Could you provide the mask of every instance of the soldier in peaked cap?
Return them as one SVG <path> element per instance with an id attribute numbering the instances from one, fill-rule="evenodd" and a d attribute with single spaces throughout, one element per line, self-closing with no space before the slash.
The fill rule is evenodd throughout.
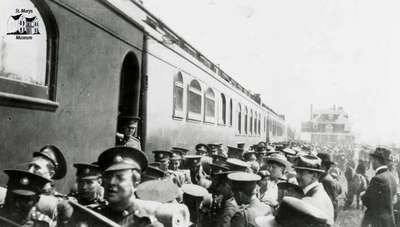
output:
<path id="1" fill-rule="evenodd" d="M 116 145 L 119 146 L 127 146 L 135 148 L 140 150 L 141 148 L 141 144 L 139 138 L 137 138 L 138 124 L 139 120 L 140 122 L 140 117 L 130 116 L 120 116 L 119 119 L 120 127 L 122 131 L 122 133 L 117 133 L 116 138 Z"/>
<path id="2" fill-rule="evenodd" d="M 209 176 L 205 173 L 201 164 L 201 160 L 202 156 L 194 155 L 189 155 L 185 157 L 186 163 L 186 167 L 190 170 L 191 182 L 194 184 L 196 184 L 204 187 L 207 188 L 211 185 L 211 181 L 209 180 Z"/>
<path id="3" fill-rule="evenodd" d="M 328 225 L 333 225 L 334 221 L 334 210 L 332 202 L 325 190 L 323 186 L 319 181 L 320 176 L 325 172 L 321 167 L 321 159 L 316 156 L 312 155 L 304 155 L 297 158 L 293 166 L 296 171 L 297 175 L 297 180 L 301 189 L 303 190 L 305 196 L 303 200 L 309 203 L 322 211 L 326 214 L 328 221 L 327 220 Z"/>
<path id="4" fill-rule="evenodd" d="M 367 189 L 361 198 L 363 203 L 367 208 L 361 226 L 384 227 L 395 226 L 392 201 L 397 191 L 397 188 L 395 178 L 389 170 L 387 165 L 392 161 L 391 152 L 389 149 L 382 147 L 377 147 L 373 153 L 370 153 L 370 158 L 372 162 L 372 166 L 375 171 L 375 176 L 371 180 Z"/>
<path id="5" fill-rule="evenodd" d="M 33 160 L 29 164 L 28 171 L 49 179 L 53 180 L 57 180 L 61 179 L 65 176 L 67 171 L 65 158 L 60 150 L 56 146 L 52 145 L 46 145 L 37 152 L 33 152 Z M 46 194 L 50 194 L 53 195 L 58 193 L 54 189 L 50 183 L 45 186 L 45 190 Z"/>
<path id="6" fill-rule="evenodd" d="M 160 164 L 159 168 L 164 171 L 168 171 L 170 164 L 170 158 L 172 157 L 173 153 L 169 151 L 161 150 L 157 150 L 153 151 L 154 156 L 154 160 L 156 163 L 160 163 Z"/>
<path id="7" fill-rule="evenodd" d="M 249 164 L 241 160 L 234 158 L 228 158 L 226 162 L 227 163 L 230 170 L 233 171 L 237 171 L 248 172 L 250 171 L 249 167 L 250 168 Z"/>
<path id="8" fill-rule="evenodd" d="M 157 167 L 149 165 L 143 173 L 142 176 L 141 182 L 145 182 L 151 180 L 161 180 L 167 178 L 168 174 L 167 172 L 162 170 Z"/>
<path id="9" fill-rule="evenodd" d="M 186 184 L 181 187 L 184 194 L 183 195 L 183 203 L 189 208 L 190 214 L 190 221 L 194 223 L 194 226 L 200 226 L 204 219 L 204 215 L 201 211 L 202 205 L 203 200 L 209 195 L 208 191 L 204 188 L 198 185 L 190 184 Z"/>
<path id="10" fill-rule="evenodd" d="M 197 155 L 206 155 L 210 153 L 210 148 L 205 144 L 200 144 L 202 143 L 198 144 L 195 146 L 196 154 Z"/>
<path id="11" fill-rule="evenodd" d="M 101 185 L 102 184 L 101 173 L 99 166 L 95 164 L 81 163 L 76 163 L 73 165 L 76 169 L 76 174 L 77 192 L 69 195 L 75 197 L 80 204 L 86 206 L 90 208 L 94 208 L 105 204 L 105 200 L 103 199 L 104 189 Z"/>
<path id="12" fill-rule="evenodd" d="M 49 183 L 51 180 L 26 171 L 16 170 L 5 170 L 4 172 L 10 177 L 7 184 L 8 188 L 4 204 L 0 209 L 0 226 L 25 226 L 27 223 L 30 226 L 54 226 L 55 222 L 49 217 L 36 209 L 35 205 L 39 201 L 39 197 L 45 184 Z"/>
<path id="13" fill-rule="evenodd" d="M 135 196 L 134 192 L 141 179 L 141 175 L 147 166 L 147 160 L 143 152 L 137 149 L 129 147 L 118 146 L 105 150 L 98 158 L 98 164 L 103 173 L 104 197 L 109 203 L 108 205 L 98 208 L 98 212 L 122 226 L 130 226 L 151 223 L 149 218 L 141 215 L 143 207 L 143 201 L 139 201 Z"/>
<path id="14" fill-rule="evenodd" d="M 236 172 L 228 174 L 228 179 L 231 181 L 233 194 L 235 199 L 239 206 L 239 211 L 235 213 L 231 220 L 231 227 L 251 227 L 256 226 L 255 219 L 259 216 L 265 216 L 272 213 L 272 209 L 267 205 L 261 203 L 257 197 L 257 182 L 262 178 L 255 174 L 243 172 Z"/>
<path id="15" fill-rule="evenodd" d="M 178 153 L 173 153 L 172 157 L 170 159 L 170 167 L 168 171 L 168 173 L 171 177 L 174 183 L 180 187 L 184 184 L 189 184 L 193 181 L 191 181 L 190 171 L 188 170 L 180 169 L 182 159 L 181 155 L 177 154 Z"/>
<path id="16" fill-rule="evenodd" d="M 210 219 L 215 221 L 212 226 L 221 227 L 229 227 L 233 216 L 238 210 L 238 206 L 235 200 L 234 201 L 231 185 L 227 177 L 227 175 L 232 172 L 224 165 L 212 164 L 212 171 L 211 176 L 212 184 L 209 189 L 213 196 L 213 204 L 210 216 Z"/>
<path id="17" fill-rule="evenodd" d="M 244 151 L 243 149 L 229 146 L 227 146 L 228 148 L 228 158 L 231 158 L 242 159 L 242 155 Z"/>

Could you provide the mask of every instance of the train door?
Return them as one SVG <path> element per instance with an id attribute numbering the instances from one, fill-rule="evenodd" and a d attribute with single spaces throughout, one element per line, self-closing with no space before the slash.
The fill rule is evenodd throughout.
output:
<path id="1" fill-rule="evenodd" d="M 142 122 L 140 110 L 141 90 L 141 76 L 139 64 L 138 59 L 135 53 L 131 52 L 125 56 L 122 66 L 121 72 L 119 101 L 118 108 L 117 131 L 117 135 L 116 144 L 119 145 L 125 144 L 130 137 L 134 137 L 137 142 L 141 145 L 142 141 L 141 140 L 142 136 L 141 129 L 142 125 L 141 122 Z"/>

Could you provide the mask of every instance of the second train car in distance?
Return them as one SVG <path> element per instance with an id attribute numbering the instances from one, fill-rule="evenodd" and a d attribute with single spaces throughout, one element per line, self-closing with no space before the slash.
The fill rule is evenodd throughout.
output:
<path id="1" fill-rule="evenodd" d="M 115 145 L 116 135 L 126 118 L 138 119 L 137 136 L 149 158 L 152 150 L 179 146 L 193 149 L 195 144 L 219 142 L 230 146 L 242 141 L 249 145 L 262 141 L 281 141 L 286 139 L 286 123 L 283 115 L 279 115 L 261 101 L 260 96 L 246 89 L 137 2 L 124 0 L 1 0 L 0 5 L 0 23 L 7 26 L 0 26 L 0 169 L 13 168 L 29 161 L 33 152 L 48 144 L 54 144 L 62 150 L 66 157 L 70 170 L 74 162 L 93 162 L 103 150 Z M 58 183 L 61 191 L 68 191 L 74 171 L 68 171 L 67 179 Z M 2 174 L 0 180 L 3 184 L 6 179 Z"/>

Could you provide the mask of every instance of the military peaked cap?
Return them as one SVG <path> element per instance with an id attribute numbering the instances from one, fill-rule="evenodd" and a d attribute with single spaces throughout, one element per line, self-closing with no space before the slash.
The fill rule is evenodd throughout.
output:
<path id="1" fill-rule="evenodd" d="M 65 176 L 67 171 L 67 167 L 65 159 L 60 149 L 53 145 L 47 145 L 43 147 L 42 147 L 39 152 L 35 152 L 33 153 L 33 157 L 42 157 L 48 160 L 54 165 L 55 173 L 52 179 L 56 180 L 61 179 Z"/>
<path id="2" fill-rule="evenodd" d="M 156 150 L 154 151 L 153 152 L 154 156 L 154 160 L 157 162 L 160 162 L 170 159 L 170 157 L 174 154 L 170 151 L 160 150 Z"/>
<path id="3" fill-rule="evenodd" d="M 76 177 L 82 179 L 96 179 L 101 176 L 101 171 L 98 165 L 94 164 L 82 163 L 76 163 L 73 165 L 76 169 Z"/>
<path id="4" fill-rule="evenodd" d="M 121 146 L 116 146 L 118 147 L 113 147 L 101 153 L 98 159 L 98 163 L 100 168 L 103 172 L 108 171 L 113 171 L 127 169 L 135 169 L 141 172 L 145 170 L 147 166 L 147 161 L 146 157 L 143 152 L 137 149 L 129 147 Z"/>
<path id="5" fill-rule="evenodd" d="M 242 157 L 242 155 L 244 151 L 243 149 L 229 146 L 227 146 L 228 148 L 228 157 L 230 158 L 234 158 L 241 159 Z"/>
<path id="6" fill-rule="evenodd" d="M 43 189 L 46 184 L 51 182 L 51 180 L 30 172 L 21 170 L 4 170 L 4 174 L 5 173 L 8 175 L 9 179 L 7 184 L 8 190 L 12 191 L 13 193 L 21 195 L 28 196 L 39 194 L 41 193 Z"/>
<path id="7" fill-rule="evenodd" d="M 249 164 L 241 160 L 234 158 L 229 158 L 228 160 L 227 158 L 227 163 L 231 171 L 244 171 L 244 172 L 248 171 L 250 167 Z"/>

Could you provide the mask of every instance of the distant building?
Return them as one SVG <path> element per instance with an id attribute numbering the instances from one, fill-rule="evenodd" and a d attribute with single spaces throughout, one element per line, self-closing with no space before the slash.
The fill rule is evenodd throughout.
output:
<path id="1" fill-rule="evenodd" d="M 301 135 L 301 139 L 303 140 L 321 144 L 350 144 L 354 142 L 354 136 L 351 131 L 351 128 L 348 114 L 344 110 L 341 106 L 337 108 L 334 105 L 333 107 L 325 110 L 321 110 L 314 112 L 311 111 L 310 120 L 302 123 Z"/>

